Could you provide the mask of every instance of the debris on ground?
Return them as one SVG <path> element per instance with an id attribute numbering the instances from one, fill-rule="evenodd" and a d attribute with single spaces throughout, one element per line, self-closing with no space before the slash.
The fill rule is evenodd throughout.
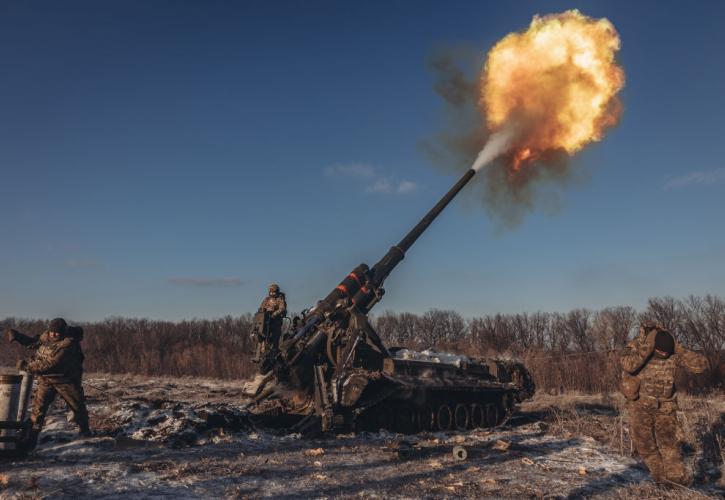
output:
<path id="1" fill-rule="evenodd" d="M 303 453 L 307 456 L 320 456 L 325 454 L 325 452 L 323 448 L 315 448 L 307 450 Z"/>
<path id="2" fill-rule="evenodd" d="M 492 449 L 500 451 L 508 451 L 510 444 L 509 442 L 501 440 L 496 440 L 493 446 L 492 445 Z"/>
<path id="3" fill-rule="evenodd" d="M 76 440 L 76 431 L 67 420 L 63 403 L 55 404 L 36 451 L 25 460 L 0 463 L 0 497 L 151 497 L 172 496 L 185 498 L 250 497 L 320 497 L 327 498 L 382 497 L 388 498 L 483 497 L 691 498 L 719 498 L 723 491 L 721 483 L 699 484 L 687 490 L 662 488 L 652 483 L 641 464 L 605 441 L 589 437 L 553 424 L 542 429 L 540 410 L 526 410 L 506 427 L 462 432 L 436 432 L 405 436 L 385 431 L 354 433 L 307 438 L 252 425 L 245 411 L 246 400 L 239 382 L 98 375 L 89 381 L 104 391 L 89 391 L 89 408 L 96 437 Z M 414 450 L 405 461 L 389 451 Z M 459 446 L 467 456 L 460 461 L 452 451 Z"/>

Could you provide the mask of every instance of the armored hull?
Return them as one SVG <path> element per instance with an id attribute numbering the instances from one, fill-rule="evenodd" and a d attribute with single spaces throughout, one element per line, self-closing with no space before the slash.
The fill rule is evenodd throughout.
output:
<path id="1" fill-rule="evenodd" d="M 356 427 L 372 429 L 383 428 L 398 432 L 409 433 L 424 431 L 462 430 L 497 426 L 503 424 L 513 412 L 516 404 L 532 395 L 534 387 L 529 374 L 521 363 L 492 359 L 462 361 L 458 363 L 434 362 L 422 360 L 390 358 L 385 360 L 381 377 L 371 383 L 362 394 L 353 413 L 359 414 L 356 420 Z M 344 390 L 341 403 L 346 403 Z M 368 407 L 363 412 L 358 409 Z"/>
<path id="2" fill-rule="evenodd" d="M 494 427 L 503 424 L 514 411 L 517 404 L 533 395 L 535 389 L 529 373 L 520 362 L 492 358 L 476 359 L 448 354 L 402 350 L 382 359 L 378 366 L 354 366 L 338 374 L 328 365 L 317 365 L 315 369 L 313 394 L 285 386 L 273 393 L 278 404 L 260 411 L 268 417 L 268 421 L 302 430 L 343 432 L 385 429 L 395 432 L 410 433 Z M 369 365 L 371 358 L 365 359 Z"/>

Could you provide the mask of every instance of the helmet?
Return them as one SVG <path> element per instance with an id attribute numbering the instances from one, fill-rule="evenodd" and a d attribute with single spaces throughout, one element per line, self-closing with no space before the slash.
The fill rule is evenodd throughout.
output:
<path id="1" fill-rule="evenodd" d="M 56 318 L 51 320 L 48 326 L 48 331 L 57 333 L 61 334 L 65 334 L 66 329 L 68 325 L 66 321 L 62 318 Z"/>
<path id="2" fill-rule="evenodd" d="M 268 288 L 269 294 L 275 296 L 280 293 L 280 287 L 275 283 L 273 283 L 268 286 Z"/>

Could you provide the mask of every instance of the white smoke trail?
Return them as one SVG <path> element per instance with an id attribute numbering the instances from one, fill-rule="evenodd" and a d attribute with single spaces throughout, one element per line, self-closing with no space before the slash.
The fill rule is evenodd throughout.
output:
<path id="1" fill-rule="evenodd" d="M 515 136 L 515 128 L 512 124 L 501 128 L 492 134 L 486 144 L 478 155 L 471 168 L 477 172 L 487 164 L 494 160 L 508 148 Z"/>

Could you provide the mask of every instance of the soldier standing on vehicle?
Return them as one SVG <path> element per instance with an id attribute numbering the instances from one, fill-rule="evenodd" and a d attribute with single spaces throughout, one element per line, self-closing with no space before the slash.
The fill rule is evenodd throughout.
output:
<path id="1" fill-rule="evenodd" d="M 37 337 L 30 337 L 15 330 L 8 330 L 8 340 L 17 342 L 34 352 L 31 359 L 18 362 L 18 369 L 27 371 L 37 376 L 38 382 L 34 397 L 31 415 L 32 431 L 30 438 L 29 447 L 34 447 L 48 411 L 58 393 L 62 397 L 72 412 L 72 420 L 78 425 L 81 437 L 90 436 L 89 422 L 82 385 L 82 377 L 84 356 L 79 342 L 83 335 L 81 327 L 69 327 L 63 318 L 56 318 L 49 323 L 47 331 Z"/>
<path id="2" fill-rule="evenodd" d="M 279 339 L 281 335 L 283 320 L 287 313 L 285 294 L 281 292 L 280 287 L 275 283 L 271 283 L 268 288 L 268 296 L 264 298 L 259 308 L 259 312 L 265 312 L 269 315 L 268 340 L 273 347 L 277 347 Z"/>
<path id="3" fill-rule="evenodd" d="M 623 371 L 622 392 L 630 401 L 629 405 L 631 440 L 656 482 L 669 482 L 685 485 L 691 484 L 692 477 L 685 467 L 677 436 L 681 430 L 676 414 L 678 410 L 675 382 L 675 370 L 680 367 L 692 374 L 703 373 L 708 367 L 707 358 L 685 348 L 675 340 L 672 334 L 657 323 L 643 323 L 640 328 L 640 335 L 627 344 L 621 358 Z"/>

